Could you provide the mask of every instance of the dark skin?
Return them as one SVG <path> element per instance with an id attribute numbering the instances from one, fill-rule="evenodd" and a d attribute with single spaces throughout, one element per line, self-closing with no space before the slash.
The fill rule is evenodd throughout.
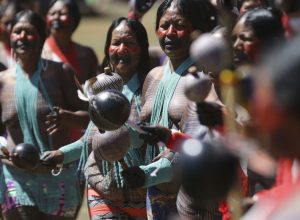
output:
<path id="1" fill-rule="evenodd" d="M 259 41 L 255 35 L 254 31 L 253 30 L 250 26 L 245 24 L 245 21 L 246 20 L 242 19 L 237 22 L 232 32 L 233 52 L 234 63 L 237 67 L 243 64 L 251 64 L 255 62 L 256 57 L 259 52 L 260 47 L 259 46 Z"/>
<path id="2" fill-rule="evenodd" d="M 137 41 L 136 37 L 134 33 L 126 23 L 125 21 L 119 24 L 112 32 L 112 37 L 109 49 L 109 57 L 111 65 L 114 69 L 114 71 L 120 75 L 125 83 L 135 74 L 139 63 L 140 47 Z M 63 153 L 59 150 L 54 151 L 49 151 L 44 154 L 43 160 L 49 163 L 54 164 L 60 163 L 63 161 L 64 157 Z"/>
<path id="3" fill-rule="evenodd" d="M 157 35 L 162 49 L 170 59 L 170 65 L 171 69 L 176 69 L 189 55 L 190 38 L 189 35 L 193 29 L 191 23 L 179 13 L 177 9 L 172 4 L 162 17 L 159 23 L 159 26 L 157 31 Z M 148 73 L 143 86 L 142 99 L 142 109 L 140 117 L 142 122 L 149 122 L 153 106 L 156 91 L 158 87 L 159 83 L 162 78 L 165 66 L 155 68 Z M 188 71 L 186 71 L 182 76 L 179 81 L 169 106 L 169 117 L 174 124 L 178 125 L 188 102 L 186 96 L 184 95 L 185 77 Z M 140 180 L 144 180 L 143 176 L 144 172 L 141 169 L 131 168 L 123 174 L 127 180 L 127 183 L 133 187 L 137 187 L 142 186 L 144 181 L 135 180 L 135 176 Z M 162 157 L 167 157 L 170 153 L 167 149 L 154 159 L 157 160 Z M 173 191 L 172 187 L 168 184 L 164 191 Z M 135 184 L 138 181 L 139 184 Z"/>
<path id="4" fill-rule="evenodd" d="M 134 33 L 126 24 L 124 20 L 116 27 L 112 33 L 112 37 L 111 42 L 109 49 L 109 54 L 110 62 L 114 69 L 122 78 L 125 83 L 132 77 L 139 64 L 140 50 L 141 50 Z"/>
<path id="5" fill-rule="evenodd" d="M 42 70 L 41 77 L 53 105 L 58 106 L 59 110 L 57 115 L 49 120 L 48 116 L 51 111 L 40 91 L 38 97 L 39 103 L 37 111 L 39 120 L 38 124 L 40 129 L 41 134 L 44 138 L 51 134 L 54 149 L 66 144 L 69 142 L 68 135 L 65 131 L 71 127 L 84 128 L 89 120 L 88 112 L 84 110 L 87 108 L 86 104 L 77 98 L 75 82 L 73 76 L 75 75 L 69 70 L 54 62 L 48 61 L 47 66 Z M 40 58 L 40 53 L 42 45 L 37 31 L 34 26 L 29 23 L 25 16 L 12 28 L 11 39 L 18 41 L 13 49 L 17 60 L 24 73 L 26 78 L 30 77 L 36 69 L 37 64 Z M 0 98 L 1 112 L 3 121 L 1 123 L 5 126 L 7 134 L 8 146 L 10 149 L 23 141 L 23 137 L 17 115 L 16 108 L 10 108 L 15 105 L 14 99 L 9 98 L 14 90 L 16 82 L 15 67 L 2 72 L 0 79 Z M 49 170 L 49 168 L 39 167 L 37 169 L 29 172 L 43 172 Z M 38 43 L 34 43 L 25 44 L 33 38 Z M 6 164 L 13 165 L 9 160 L 2 160 Z"/>
<path id="6" fill-rule="evenodd" d="M 53 37 L 55 41 L 58 45 L 63 54 L 68 54 L 69 46 L 72 41 L 72 37 L 74 29 L 74 20 L 71 15 L 68 8 L 61 1 L 57 1 L 48 11 L 46 20 L 51 33 L 50 36 Z M 97 74 L 98 62 L 96 55 L 92 49 L 74 42 L 75 46 L 76 54 L 80 67 L 80 73 L 78 77 L 79 82 L 82 84 L 88 79 L 96 75 Z M 54 51 L 49 47 L 47 43 L 46 43 L 43 50 L 43 57 L 52 60 L 55 55 Z"/>

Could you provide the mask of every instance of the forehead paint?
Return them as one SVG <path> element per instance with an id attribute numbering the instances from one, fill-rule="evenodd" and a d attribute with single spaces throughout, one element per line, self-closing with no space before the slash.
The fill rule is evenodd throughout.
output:
<path id="1" fill-rule="evenodd" d="M 122 44 L 118 46 L 112 45 L 109 47 L 109 53 L 118 53 L 116 52 L 121 53 L 119 52 L 128 53 L 138 53 L 140 50 L 141 49 L 137 46 L 128 46 L 124 44 Z"/>

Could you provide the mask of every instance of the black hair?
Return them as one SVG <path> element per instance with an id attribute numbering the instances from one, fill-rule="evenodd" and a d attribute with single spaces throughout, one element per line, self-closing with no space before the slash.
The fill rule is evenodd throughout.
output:
<path id="1" fill-rule="evenodd" d="M 12 21 L 12 25 L 11 32 L 13 28 L 24 16 L 29 22 L 29 23 L 33 25 L 37 31 L 39 35 L 42 46 L 43 45 L 46 39 L 47 35 L 46 29 L 46 25 L 44 19 L 38 14 L 37 13 L 30 10 L 24 10 L 17 13 L 13 22 Z"/>
<path id="2" fill-rule="evenodd" d="M 244 19 L 245 23 L 245 25 L 251 27 L 256 37 L 264 44 L 268 44 L 268 45 L 282 41 L 284 41 L 284 29 L 282 24 L 281 17 L 282 15 L 280 11 L 274 8 L 256 8 L 248 11 L 239 18 L 239 21 L 243 19 Z"/>
<path id="3" fill-rule="evenodd" d="M 101 68 L 102 66 L 102 72 L 105 67 L 110 66 L 109 48 L 111 43 L 112 35 L 112 33 L 117 26 L 122 22 L 125 21 L 128 26 L 135 33 L 137 41 L 141 49 L 140 57 L 140 61 L 138 67 L 138 73 L 141 81 L 143 82 L 146 75 L 149 72 L 150 68 L 150 61 L 148 48 L 149 46 L 147 33 L 143 25 L 137 20 L 127 18 L 123 17 L 119 17 L 113 21 L 108 30 L 105 44 L 104 51 L 105 56 L 102 63 Z"/>
<path id="4" fill-rule="evenodd" d="M 157 11 L 156 22 L 156 30 L 158 29 L 160 20 L 166 11 L 171 5 L 174 1 L 174 3 L 176 7 L 184 18 L 186 18 L 192 25 L 196 30 L 200 30 L 202 33 L 206 32 L 210 32 L 217 24 L 217 12 L 213 5 L 208 1 L 206 0 L 164 0 L 159 7 Z"/>
<path id="5" fill-rule="evenodd" d="M 81 16 L 78 5 L 77 6 L 76 0 L 52 0 L 49 4 L 47 12 L 48 11 L 49 11 L 52 6 L 57 2 L 60 1 L 64 3 L 68 9 L 70 13 L 74 20 L 74 24 L 73 31 L 75 31 L 79 24 L 81 19 Z"/>
<path id="6" fill-rule="evenodd" d="M 275 97 L 276 103 L 285 111 L 292 114 L 300 119 L 300 94 L 299 90 L 300 86 L 300 38 L 299 36 L 294 39 L 290 41 L 283 47 L 281 47 L 275 51 L 272 51 L 271 55 L 264 61 L 263 67 L 267 69 L 267 71 L 262 71 L 261 75 L 262 74 L 268 74 L 273 90 Z"/>

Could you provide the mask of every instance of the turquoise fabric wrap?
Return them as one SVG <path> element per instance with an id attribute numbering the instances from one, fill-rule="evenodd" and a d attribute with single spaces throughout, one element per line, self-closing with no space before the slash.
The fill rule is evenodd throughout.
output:
<path id="1" fill-rule="evenodd" d="M 3 171 L 2 176 L 5 183 L 0 185 L 0 191 L 2 195 L 8 192 L 14 199 L 18 205 L 23 205 L 36 206 L 43 212 L 49 214 L 53 214 L 53 212 L 59 210 L 61 206 L 60 202 L 63 198 L 64 207 L 72 209 L 80 204 L 81 198 L 77 181 L 76 180 L 76 167 L 74 166 L 68 169 L 62 171 L 60 175 L 55 177 L 48 173 L 44 174 L 38 173 L 39 174 L 24 172 L 16 168 L 3 165 Z M 16 64 L 15 102 L 19 121 L 21 129 L 22 129 L 24 142 L 32 144 L 38 148 L 41 154 L 46 151 L 51 149 L 51 138 L 49 138 L 49 147 L 43 141 L 39 131 L 37 109 L 38 108 L 37 103 L 39 88 L 40 88 L 46 101 L 49 106 L 49 110 L 52 110 L 52 104 L 44 85 L 41 79 L 42 65 L 40 60 L 37 66 L 37 69 L 29 79 L 26 78 L 20 66 Z M 11 185 L 13 183 L 13 193 L 7 187 Z"/>
<path id="2" fill-rule="evenodd" d="M 23 136 L 23 142 L 26 143 L 31 144 L 35 146 L 39 149 L 41 154 L 49 149 L 42 140 L 41 135 L 39 130 L 37 112 L 37 102 L 39 87 L 41 80 L 41 76 L 40 78 L 42 68 L 41 59 L 38 63 L 37 69 L 34 73 L 29 80 L 26 78 L 19 64 L 16 64 L 16 76 L 15 97 L 16 107 L 18 115 L 19 122 L 22 130 Z"/>
<path id="3" fill-rule="evenodd" d="M 144 164 L 143 158 L 138 149 L 137 148 L 143 144 L 143 141 L 139 138 L 137 133 L 132 130 L 129 130 L 130 134 L 131 141 L 131 145 L 129 150 L 127 154 L 125 155 L 124 160 L 129 167 L 136 166 L 140 166 L 138 165 Z M 126 96 L 130 103 L 132 103 L 133 99 L 136 106 L 135 106 L 138 113 L 139 113 L 141 109 L 140 102 L 140 96 L 138 91 L 139 87 L 140 89 L 141 83 L 138 77 L 138 76 L 137 72 L 123 87 L 122 93 Z M 114 177 L 116 181 L 119 188 L 122 188 L 124 185 L 124 180 L 121 174 L 123 170 L 119 162 L 114 162 L 110 163 L 107 161 L 102 161 L 102 165 L 103 169 L 102 171 L 105 176 L 113 166 L 114 172 Z"/>
<path id="4" fill-rule="evenodd" d="M 83 143 L 83 145 L 81 147 L 80 158 L 78 166 L 77 172 L 79 175 L 79 180 L 80 182 L 84 182 L 85 181 L 84 172 L 84 167 L 86 163 L 88 156 L 89 152 L 88 139 L 90 135 L 90 133 L 94 125 L 92 121 L 90 121 L 83 137 L 81 140 Z M 72 146 L 75 148 L 74 151 L 73 151 L 70 146 L 70 155 L 66 156 L 69 157 L 71 157 L 75 158 L 76 154 L 76 153 L 80 153 L 76 150 L 77 146 L 75 145 Z"/>
<path id="5" fill-rule="evenodd" d="M 168 182 L 172 179 L 173 175 L 172 167 L 171 166 L 171 162 L 166 158 L 161 158 L 161 159 L 146 166 L 140 166 L 140 167 L 145 173 L 145 178 L 146 176 L 144 187 L 148 187 L 160 184 L 161 183 Z"/>
<path id="6" fill-rule="evenodd" d="M 63 164 L 67 164 L 74 161 L 79 159 L 81 155 L 82 151 L 83 146 L 84 148 L 84 143 L 81 138 L 79 140 L 70 144 L 64 146 L 58 149 L 63 152 L 64 156 Z"/>
<path id="7" fill-rule="evenodd" d="M 63 216 L 68 217 L 74 217 L 74 209 L 81 203 L 81 196 L 78 183 L 76 180 L 76 165 L 72 164 L 68 169 L 64 169 L 59 176 L 53 176 L 49 173 L 30 173 L 21 171 L 15 168 L 3 165 L 4 184 L 0 186 L 0 191 L 14 201 L 17 205 L 32 206 L 37 206 L 40 211 L 47 214 L 52 215 L 54 214 L 63 207 L 64 210 L 73 210 L 69 213 L 67 212 L 63 213 Z"/>
<path id="8" fill-rule="evenodd" d="M 189 58 L 187 58 L 173 73 L 170 66 L 170 61 L 166 64 L 162 79 L 161 80 L 155 95 L 154 105 L 152 110 L 150 122 L 151 125 L 155 125 L 159 124 L 165 127 L 169 127 L 169 120 L 168 111 L 169 105 L 181 76 L 194 62 Z M 148 146 L 147 149 L 146 156 L 147 162 L 151 163 L 152 159 L 156 156 L 156 153 L 153 146 Z M 161 151 L 163 150 L 161 147 Z"/>
<path id="9" fill-rule="evenodd" d="M 127 98 L 130 102 L 134 99 L 136 104 L 138 114 L 140 111 L 140 97 L 134 95 L 141 85 L 138 75 L 139 74 L 134 74 L 132 78 L 128 81 L 128 83 L 123 86 L 123 88 L 122 92 Z M 138 148 L 142 146 L 144 142 L 144 140 L 138 136 L 141 134 L 138 132 L 133 128 L 129 126 L 125 123 L 125 125 L 127 128 L 128 129 L 131 141 L 131 148 Z"/>
<path id="10" fill-rule="evenodd" d="M 152 111 L 150 122 L 151 125 L 155 125 L 159 124 L 165 127 L 169 127 L 169 118 L 168 111 L 169 105 L 181 76 L 194 62 L 188 57 L 173 73 L 170 66 L 170 60 L 166 65 L 164 71 L 163 76 L 160 82 L 155 96 L 154 105 Z M 157 154 L 159 152 L 155 152 L 155 146 L 149 145 L 148 144 L 146 152 L 146 163 L 150 165 L 141 167 L 145 172 L 149 169 L 151 168 L 152 164 L 151 164 L 153 159 Z M 151 177 L 151 182 L 158 184 L 159 183 L 163 183 L 162 181 L 169 178 L 166 172 L 158 172 L 157 176 L 152 178 Z M 159 149 L 161 153 L 164 149 L 164 147 L 160 146 Z M 149 178 L 149 173 L 146 173 L 147 176 L 146 179 Z M 167 164 L 170 166 L 169 170 L 171 170 L 171 163 Z M 166 178 L 160 175 L 167 175 Z M 163 169 L 168 170 L 166 167 Z M 154 178 L 158 178 L 155 181 Z"/>

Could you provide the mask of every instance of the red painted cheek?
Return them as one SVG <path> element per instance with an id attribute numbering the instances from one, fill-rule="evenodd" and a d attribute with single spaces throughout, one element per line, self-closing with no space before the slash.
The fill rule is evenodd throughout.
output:
<path id="1" fill-rule="evenodd" d="M 189 37 L 190 35 L 193 31 L 192 29 L 185 29 L 187 30 L 183 30 L 177 31 L 177 36 L 181 38 L 185 37 Z"/>
<path id="2" fill-rule="evenodd" d="M 66 25 L 70 25 L 73 21 L 73 20 L 70 16 L 64 15 L 60 17 L 60 21 L 64 24 Z"/>
<path id="3" fill-rule="evenodd" d="M 109 49 L 109 53 L 138 53 L 140 52 L 140 48 L 137 46 L 127 47 L 129 46 L 124 45 L 122 46 L 110 46 Z"/>
<path id="4" fill-rule="evenodd" d="M 12 33 L 10 36 L 10 41 L 16 41 L 22 39 L 22 37 L 18 35 Z"/>
<path id="5" fill-rule="evenodd" d="M 109 53 L 116 53 L 118 49 L 118 47 L 116 46 L 110 46 L 109 49 Z"/>
<path id="6" fill-rule="evenodd" d="M 133 54 L 138 53 L 140 52 L 140 48 L 138 46 L 126 47 L 125 45 L 125 48 L 128 52 Z"/>
<path id="7" fill-rule="evenodd" d="M 38 35 L 34 34 L 36 35 L 28 35 L 27 38 L 28 41 L 36 41 L 40 39 Z"/>
<path id="8" fill-rule="evenodd" d="M 255 61 L 260 49 L 260 44 L 258 43 L 245 43 L 244 45 L 244 49 L 245 55 L 246 53 L 250 62 L 254 62 Z"/>
<path id="9" fill-rule="evenodd" d="M 49 28 L 51 26 L 51 22 L 52 22 L 51 16 L 48 16 L 47 14 L 46 19 L 46 23 Z"/>
<path id="10" fill-rule="evenodd" d="M 165 37 L 167 32 L 166 30 L 162 30 L 158 29 L 157 32 L 156 32 L 158 37 L 161 38 Z"/>

